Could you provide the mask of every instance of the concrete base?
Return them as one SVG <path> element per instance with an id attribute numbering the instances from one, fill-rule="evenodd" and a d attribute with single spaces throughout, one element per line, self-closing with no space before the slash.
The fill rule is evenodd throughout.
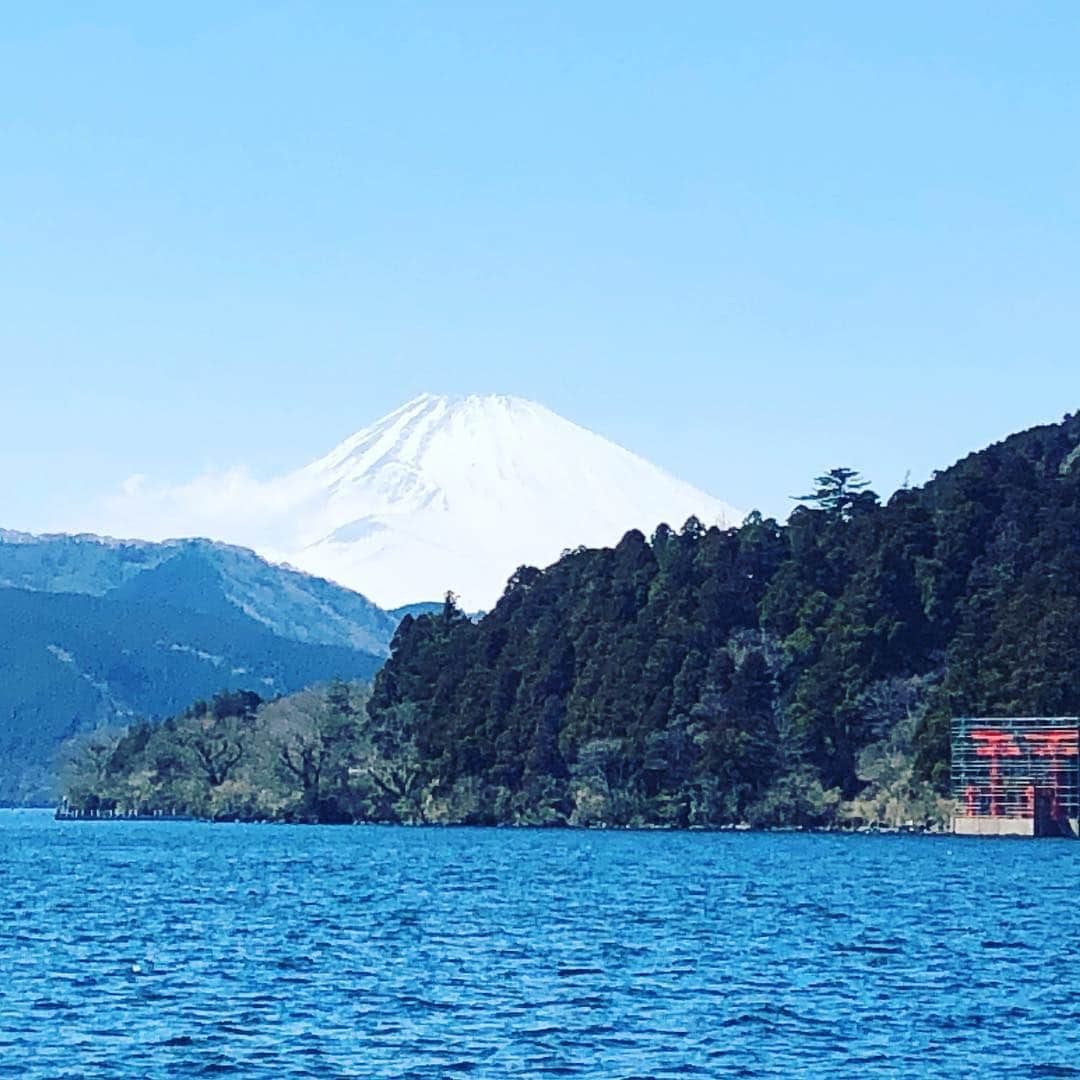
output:
<path id="1" fill-rule="evenodd" d="M 978 836 L 1004 836 L 1035 837 L 1035 823 L 1033 818 L 977 817 L 955 816 L 953 820 L 953 833 L 957 835 Z"/>

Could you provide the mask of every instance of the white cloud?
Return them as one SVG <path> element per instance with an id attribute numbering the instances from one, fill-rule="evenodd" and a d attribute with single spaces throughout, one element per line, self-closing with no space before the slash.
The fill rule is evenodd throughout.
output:
<path id="1" fill-rule="evenodd" d="M 288 546 L 294 539 L 300 493 L 288 478 L 260 482 L 242 465 L 219 471 L 208 471 L 186 482 L 173 485 L 156 482 L 144 474 L 133 474 L 91 511 L 90 530 L 118 537 L 160 540 L 181 537 L 201 536 L 249 546 L 256 540 L 261 551 Z"/>

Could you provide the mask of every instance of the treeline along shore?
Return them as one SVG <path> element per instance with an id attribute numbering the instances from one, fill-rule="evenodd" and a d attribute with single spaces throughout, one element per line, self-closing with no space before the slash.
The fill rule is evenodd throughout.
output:
<path id="1" fill-rule="evenodd" d="M 784 524 L 753 513 L 739 529 L 706 528 L 692 518 L 677 532 L 662 524 L 649 539 L 633 530 L 615 548 L 573 550 L 548 569 L 521 568 L 492 612 L 472 622 L 449 597 L 440 612 L 404 619 L 372 688 L 340 682 L 264 704 L 255 694 L 225 693 L 159 725 L 139 724 L 111 737 L 100 733 L 72 748 L 64 782 L 68 808 L 259 820 L 670 827 L 896 825 L 933 828 L 944 821 L 950 715 L 1074 714 L 1080 710 L 1080 414 L 997 443 L 883 503 L 851 469 L 835 469 L 821 477 Z"/>

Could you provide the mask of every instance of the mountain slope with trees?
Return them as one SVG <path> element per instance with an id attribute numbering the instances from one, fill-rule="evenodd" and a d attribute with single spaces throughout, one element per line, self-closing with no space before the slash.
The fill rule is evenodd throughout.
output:
<path id="1" fill-rule="evenodd" d="M 196 699 L 223 689 L 250 689 L 270 698 L 336 676 L 369 678 L 382 662 L 398 620 L 357 594 L 325 581 L 266 563 L 251 552 L 199 540 L 156 544 L 109 541 L 94 537 L 42 537 L 5 533 L 0 536 L 0 800 L 0 804 L 42 802 L 55 797 L 55 755 L 62 742 L 76 733 L 129 724 L 137 717 L 164 719 Z"/>
<path id="2" fill-rule="evenodd" d="M 539 818 L 690 824 L 811 822 L 828 818 L 840 801 L 872 796 L 928 806 L 948 775 L 947 720 L 954 713 L 1070 714 L 1080 711 L 1080 416 L 1074 415 L 974 453 L 918 489 L 901 490 L 884 505 L 847 469 L 823 475 L 785 525 L 752 514 L 739 530 L 704 529 L 693 519 L 678 533 L 662 525 L 650 540 L 632 531 L 613 549 L 573 551 L 548 570 L 521 569 L 494 610 L 475 626 L 448 605 L 441 615 L 403 622 L 371 698 L 373 717 L 408 710 L 420 753 L 441 790 L 460 793 L 463 812 L 482 819 Z"/>
<path id="3" fill-rule="evenodd" d="M 386 820 L 537 824 L 708 826 L 820 825 L 841 822 L 933 824 L 941 818 L 948 769 L 947 718 L 958 713 L 1074 714 L 1080 710 L 1080 414 L 973 453 L 920 488 L 899 491 L 884 506 L 851 469 L 825 473 L 784 525 L 754 514 L 737 530 L 706 529 L 693 518 L 678 532 L 661 525 L 650 539 L 630 531 L 616 547 L 572 551 L 546 570 L 521 568 L 492 612 L 473 623 L 449 597 L 440 612 L 403 619 L 365 709 L 343 713 L 329 694 L 307 712 L 307 726 L 330 731 L 339 756 L 334 789 L 300 803 L 295 782 L 286 816 L 317 820 Z M 263 783 L 288 784 L 289 765 L 279 755 Z M 158 766 L 140 757 L 138 768 L 153 778 Z"/>

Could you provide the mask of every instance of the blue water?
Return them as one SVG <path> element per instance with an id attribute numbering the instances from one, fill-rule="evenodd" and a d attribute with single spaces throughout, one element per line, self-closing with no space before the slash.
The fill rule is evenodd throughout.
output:
<path id="1" fill-rule="evenodd" d="M 0 1075 L 18 1077 L 499 1077 L 1080 1075 L 1080 844 L 907 837 L 285 827 L 167 823 L 56 823 L 43 813 L 0 813 Z"/>

